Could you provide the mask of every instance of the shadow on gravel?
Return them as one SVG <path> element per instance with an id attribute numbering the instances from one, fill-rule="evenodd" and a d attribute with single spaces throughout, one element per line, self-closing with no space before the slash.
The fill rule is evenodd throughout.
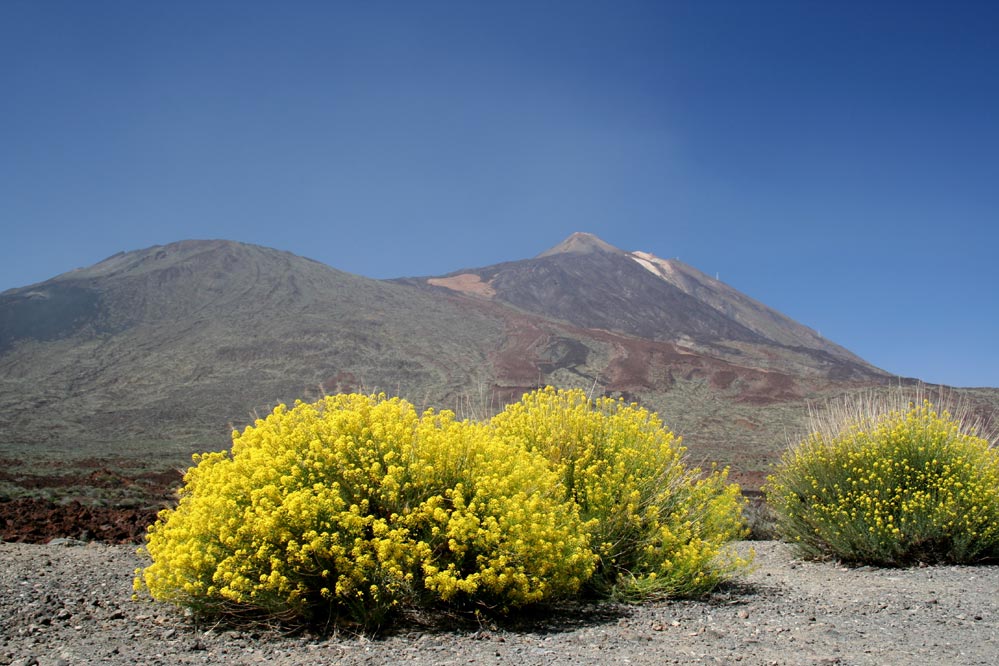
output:
<path id="1" fill-rule="evenodd" d="M 638 604 L 630 604 L 607 601 L 567 601 L 523 609 L 506 615 L 472 611 L 406 610 L 391 625 L 383 628 L 375 636 L 368 636 L 377 640 L 416 633 L 443 635 L 466 634 L 475 637 L 488 638 L 492 633 L 513 632 L 523 634 L 550 635 L 573 632 L 584 628 L 614 625 L 635 615 L 639 610 L 653 606 L 667 607 L 672 604 L 695 603 L 718 607 L 748 605 L 759 595 L 769 596 L 779 594 L 778 588 L 737 581 L 724 584 L 711 593 L 695 599 L 650 601 Z"/>
<path id="2" fill-rule="evenodd" d="M 711 593 L 701 598 L 694 600 L 698 603 L 714 607 L 747 605 L 752 603 L 760 597 L 775 596 L 780 595 L 780 589 L 778 585 L 763 585 L 756 583 L 750 583 L 744 580 L 736 580 L 724 583 Z"/>
<path id="3" fill-rule="evenodd" d="M 543 635 L 570 632 L 582 628 L 614 623 L 630 615 L 633 607 L 623 604 L 608 602 L 567 601 L 516 610 L 505 615 L 484 611 L 406 610 L 392 625 L 379 632 L 378 637 L 386 637 L 413 632 L 443 634 L 473 634 L 487 632 L 510 632 L 539 634 Z"/>
<path id="4" fill-rule="evenodd" d="M 492 634 L 513 633 L 547 635 L 571 632 L 582 628 L 614 624 L 632 614 L 637 606 L 608 602 L 566 601 L 517 610 L 505 615 L 493 612 L 458 609 L 452 610 L 436 608 L 408 608 L 387 619 L 381 627 L 365 629 L 353 623 L 307 624 L 281 621 L 267 616 L 250 613 L 211 619 L 192 619 L 189 615 L 184 620 L 188 628 L 196 632 L 208 630 L 216 632 L 232 631 L 245 634 L 255 639 L 264 636 L 307 636 L 321 640 L 337 636 L 354 636 L 376 641 L 417 635 L 443 637 L 462 635 L 474 638 L 489 638 Z"/>

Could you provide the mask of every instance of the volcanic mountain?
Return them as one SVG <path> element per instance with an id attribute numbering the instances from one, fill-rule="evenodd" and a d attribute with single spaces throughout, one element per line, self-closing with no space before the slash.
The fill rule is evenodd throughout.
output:
<path id="1" fill-rule="evenodd" d="M 383 281 L 356 276 L 285 252 L 228 241 L 186 241 L 115 255 L 93 266 L 0 294 L 0 460 L 0 496 L 45 486 L 53 478 L 88 467 L 158 471 L 187 466 L 192 452 L 228 448 L 230 428 L 243 426 L 277 405 L 341 390 L 382 391 L 407 398 L 419 407 L 451 408 L 463 416 L 483 417 L 539 385 L 573 386 L 639 402 L 660 413 L 668 425 L 681 433 L 697 460 L 716 460 L 746 471 L 766 469 L 805 416 L 805 401 L 889 381 L 886 374 L 799 324 L 685 264 L 644 253 L 622 251 L 589 234 L 577 234 L 534 258 L 437 276 Z M 115 481 L 107 492 L 130 493 Z"/>
<path id="2" fill-rule="evenodd" d="M 786 369 L 797 374 L 843 379 L 865 379 L 885 374 L 843 348 L 821 338 L 817 333 L 676 259 L 665 260 L 645 252 L 625 252 L 588 233 L 575 233 L 563 242 L 532 259 L 451 273 L 440 277 L 404 280 L 404 283 L 441 288 L 499 302 L 523 311 L 583 328 L 613 331 L 652 341 L 669 342 L 748 366 Z"/>

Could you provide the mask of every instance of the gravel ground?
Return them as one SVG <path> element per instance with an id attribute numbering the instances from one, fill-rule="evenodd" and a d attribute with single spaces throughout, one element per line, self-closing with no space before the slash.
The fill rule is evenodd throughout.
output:
<path id="1" fill-rule="evenodd" d="M 329 638 L 285 635 L 265 629 L 239 631 L 194 626 L 181 611 L 159 603 L 130 601 L 132 571 L 142 563 L 132 547 L 97 544 L 60 545 L 56 542 L 46 545 L 0 543 L 0 664 L 31 665 L 98 663 L 127 664 L 377 664 L 401 662 L 423 665 L 469 664 L 999 664 L 999 567 L 934 567 L 903 569 L 846 568 L 836 564 L 796 561 L 786 546 L 773 542 L 744 543 L 740 548 L 757 548 L 756 570 L 740 582 L 703 600 L 628 606 L 613 605 L 569 605 L 497 626 L 471 626 L 445 618 L 430 625 L 414 620 L 376 639 L 342 633 Z"/>

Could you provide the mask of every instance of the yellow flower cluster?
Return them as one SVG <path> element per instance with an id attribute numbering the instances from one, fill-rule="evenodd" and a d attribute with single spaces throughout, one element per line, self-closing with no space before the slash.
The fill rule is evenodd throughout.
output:
<path id="1" fill-rule="evenodd" d="M 234 432 L 231 451 L 196 455 L 175 508 L 164 510 L 149 531 L 145 549 L 153 562 L 136 572 L 135 591 L 188 607 L 201 614 L 261 612 L 272 618 L 320 621 L 351 619 L 372 628 L 399 604 L 482 603 L 494 608 L 509 608 L 576 593 L 585 585 L 598 592 L 643 597 L 701 593 L 747 565 L 722 546 L 744 532 L 741 496 L 724 471 L 688 469 L 683 462 L 684 449 L 653 413 L 612 399 L 588 400 L 582 392 L 547 389 L 529 394 L 487 423 L 457 421 L 451 411 L 418 413 L 404 399 L 348 394 L 277 409 L 241 432 Z"/>
<path id="2" fill-rule="evenodd" d="M 999 555 L 999 452 L 972 432 L 964 432 L 945 410 L 939 415 L 930 402 L 848 423 L 838 435 L 830 437 L 815 433 L 786 454 L 765 488 L 769 502 L 778 515 L 778 531 L 809 557 L 833 556 L 843 560 L 888 565 L 939 561 L 965 563 Z"/>
<path id="3" fill-rule="evenodd" d="M 252 608 L 280 618 L 324 619 L 322 615 L 350 618 L 372 627 L 398 604 L 429 596 L 443 601 L 473 599 L 510 607 L 575 592 L 591 573 L 595 563 L 577 510 L 558 497 L 558 479 L 542 458 L 481 424 L 455 421 L 451 412 L 417 414 L 413 406 L 403 400 L 353 394 L 328 397 L 316 403 L 282 407 L 233 436 L 232 451 L 196 456 L 176 508 L 163 511 L 149 531 L 146 548 L 153 562 L 136 576 L 136 590 L 210 614 Z"/>
<path id="4" fill-rule="evenodd" d="M 522 440 L 531 451 L 545 456 L 560 478 L 564 500 L 577 505 L 591 535 L 591 546 L 600 558 L 597 571 L 589 584 L 598 593 L 635 597 L 692 595 L 703 593 L 749 564 L 724 547 L 727 542 L 745 535 L 742 498 L 738 486 L 727 482 L 727 470 L 704 472 L 683 464 L 684 449 L 677 437 L 664 426 L 657 415 L 635 405 L 608 398 L 589 399 L 582 390 L 556 390 L 550 387 L 526 395 L 491 419 L 491 426 L 499 433 Z"/>

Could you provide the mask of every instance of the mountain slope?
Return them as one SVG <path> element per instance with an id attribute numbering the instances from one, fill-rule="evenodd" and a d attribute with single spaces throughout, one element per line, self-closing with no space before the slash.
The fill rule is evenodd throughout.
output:
<path id="1" fill-rule="evenodd" d="M 660 413 L 700 460 L 716 460 L 745 472 L 765 470 L 804 420 L 806 401 L 887 382 L 885 374 L 780 314 L 681 263 L 619 250 L 592 236 L 578 233 L 538 257 L 434 277 L 379 281 L 357 276 L 285 252 L 228 241 L 186 241 L 115 255 L 95 265 L 0 294 L 0 462 L 0 496 L 67 483 L 58 470 L 114 463 L 117 469 L 167 470 L 188 465 L 192 452 L 227 448 L 230 428 L 243 426 L 278 404 L 343 390 L 383 391 L 402 396 L 420 407 L 452 408 L 461 415 L 485 416 L 539 385 L 578 387 L 639 402 Z M 119 492 L 113 483 L 94 491 L 90 472 L 81 477 L 79 494 Z"/>
<path id="2" fill-rule="evenodd" d="M 66 273 L 43 283 L 0 294 L 0 327 L 3 343 L 0 365 L 0 431 L 7 441 L 69 445 L 81 438 L 115 445 L 140 439 L 192 442 L 222 433 L 201 446 L 223 446 L 228 422 L 245 423 L 253 410 L 266 411 L 278 402 L 317 395 L 317 391 L 362 388 L 441 398 L 476 382 L 488 383 L 486 349 L 498 345 L 503 333 L 502 321 L 401 286 L 351 275 L 287 253 L 225 241 L 189 241 L 117 255 L 89 268 Z M 431 349 L 423 339 L 435 340 Z"/>

